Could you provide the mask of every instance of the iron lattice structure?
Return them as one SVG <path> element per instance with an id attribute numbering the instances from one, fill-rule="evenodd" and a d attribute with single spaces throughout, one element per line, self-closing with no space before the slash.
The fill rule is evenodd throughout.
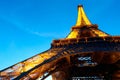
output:
<path id="1" fill-rule="evenodd" d="M 43 80 L 50 75 L 52 75 L 52 79 L 55 80 L 74 80 L 78 79 L 87 80 L 95 79 L 104 80 L 115 80 L 120 79 L 120 36 L 112 36 L 98 29 L 98 26 L 91 23 L 87 17 L 83 9 L 83 7 L 84 6 L 80 5 L 78 7 L 78 18 L 75 26 L 73 26 L 71 31 L 67 37 L 63 39 L 55 40 L 51 43 L 51 48 L 30 58 L 16 64 L 5 69 L 0 71 L 0 80 L 34 80 L 38 79 Z"/>

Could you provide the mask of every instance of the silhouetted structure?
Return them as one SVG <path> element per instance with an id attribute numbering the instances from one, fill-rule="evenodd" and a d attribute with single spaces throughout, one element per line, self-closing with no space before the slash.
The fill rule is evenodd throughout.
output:
<path id="1" fill-rule="evenodd" d="M 18 80 L 34 80 L 39 78 L 42 80 L 43 80 L 50 75 L 52 75 L 53 80 L 91 80 L 95 79 L 104 80 L 115 80 L 120 79 L 120 37 L 118 36 L 111 36 L 108 34 L 98 29 L 98 26 L 91 23 L 85 14 L 83 9 L 82 5 L 79 5 L 78 8 L 78 16 L 77 20 L 76 25 L 72 27 L 72 29 L 70 33 L 66 38 L 57 40 L 53 40 L 52 45 L 51 43 L 51 48 L 44 52 L 36 55 L 30 58 L 16 64 L 5 69 L 1 71 L 0 72 L 0 80 L 7 80 L 11 79 Z"/>

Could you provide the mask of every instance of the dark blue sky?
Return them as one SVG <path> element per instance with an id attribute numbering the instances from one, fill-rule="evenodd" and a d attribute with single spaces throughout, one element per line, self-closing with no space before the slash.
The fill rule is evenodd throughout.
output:
<path id="1" fill-rule="evenodd" d="M 77 8 L 78 4 L 83 4 L 84 8 L 85 11 L 90 20 L 93 24 L 98 24 L 100 29 L 111 35 L 119 35 L 120 33 L 120 25 L 119 27 L 120 19 L 120 0 L 0 0 L 0 70 L 16 63 L 33 56 L 48 49 L 49 49 L 50 45 L 53 39 L 63 38 L 67 36 L 71 29 L 70 29 L 74 24 L 75 26 L 77 15 Z"/>

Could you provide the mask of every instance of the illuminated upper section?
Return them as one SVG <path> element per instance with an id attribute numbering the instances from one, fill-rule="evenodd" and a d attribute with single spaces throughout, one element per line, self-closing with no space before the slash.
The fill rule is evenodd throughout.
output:
<path id="1" fill-rule="evenodd" d="M 78 16 L 77 21 L 75 25 L 75 26 L 72 27 L 72 31 L 70 33 L 66 38 L 67 39 L 72 38 L 76 38 L 89 37 L 100 37 L 107 36 L 109 35 L 105 33 L 98 29 L 98 26 L 91 23 L 87 17 L 83 9 L 83 7 L 84 6 L 80 5 L 78 7 Z"/>
<path id="2" fill-rule="evenodd" d="M 87 17 L 83 9 L 83 7 L 84 6 L 80 5 L 78 7 L 78 16 L 77 21 L 75 26 L 80 26 L 78 27 L 86 25 L 91 25 L 91 23 Z"/>

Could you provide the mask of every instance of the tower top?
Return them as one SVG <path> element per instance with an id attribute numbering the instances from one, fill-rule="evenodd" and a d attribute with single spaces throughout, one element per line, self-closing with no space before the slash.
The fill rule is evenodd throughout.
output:
<path id="1" fill-rule="evenodd" d="M 77 21 L 75 26 L 80 27 L 88 25 L 91 25 L 91 23 L 87 17 L 84 11 L 83 6 L 84 5 L 78 5 L 78 14 Z"/>
<path id="2" fill-rule="evenodd" d="M 103 36 L 107 36 L 109 35 L 105 33 L 100 30 L 99 30 L 97 25 L 91 23 L 87 17 L 85 13 L 82 5 L 78 5 L 78 14 L 77 21 L 75 25 L 75 26 L 72 27 L 72 30 L 66 38 L 68 39 L 69 37 L 69 39 L 74 38 L 90 37 L 98 37 Z"/>
<path id="3" fill-rule="evenodd" d="M 83 5 L 79 4 L 78 7 L 83 7 Z"/>

